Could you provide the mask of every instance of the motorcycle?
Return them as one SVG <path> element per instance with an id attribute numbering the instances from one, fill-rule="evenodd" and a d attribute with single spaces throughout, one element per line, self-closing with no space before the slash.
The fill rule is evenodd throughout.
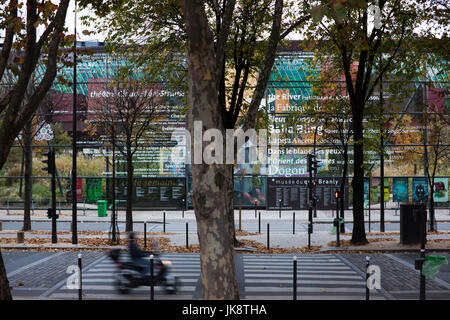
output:
<path id="1" fill-rule="evenodd" d="M 155 254 L 154 263 L 154 274 L 153 278 L 149 275 L 143 276 L 141 273 L 144 267 L 135 263 L 132 259 L 126 260 L 121 259 L 121 253 L 120 249 L 114 249 L 109 251 L 109 256 L 117 267 L 118 271 L 115 276 L 115 287 L 121 294 L 125 294 L 129 293 L 130 289 L 142 286 L 149 286 L 153 283 L 154 286 L 164 286 L 166 293 L 171 294 L 176 294 L 179 286 L 181 285 L 179 278 L 169 274 L 171 263 L 170 261 L 164 261 L 160 259 Z"/>

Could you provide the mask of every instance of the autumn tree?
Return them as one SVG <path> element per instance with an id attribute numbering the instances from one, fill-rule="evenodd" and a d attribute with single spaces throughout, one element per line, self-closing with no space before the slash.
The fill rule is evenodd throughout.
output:
<path id="1" fill-rule="evenodd" d="M 131 63 L 120 59 L 117 64 L 124 63 L 114 73 L 113 79 L 106 79 L 101 90 L 107 93 L 94 100 L 90 113 L 91 124 L 87 131 L 101 132 L 108 138 L 114 137 L 114 148 L 125 158 L 127 170 L 126 197 L 126 232 L 133 231 L 132 205 L 133 201 L 134 172 L 133 157 L 137 151 L 142 149 L 144 145 L 148 143 L 150 133 L 157 130 L 156 121 L 160 119 L 161 111 L 168 114 L 170 110 L 158 110 L 164 99 L 159 92 L 163 89 L 161 85 L 146 82 L 145 78 L 139 76 L 137 71 Z"/>
<path id="2" fill-rule="evenodd" d="M 60 44 L 64 45 L 68 41 L 64 37 L 64 26 L 69 0 L 61 0 L 57 6 L 50 1 L 27 1 L 26 5 L 16 0 L 12 0 L 2 3 L 3 8 L 0 14 L 0 28 L 4 34 L 3 45 L 0 54 L 0 82 L 4 83 L 5 78 L 11 79 L 13 84 L 8 90 L 3 91 L 0 97 L 0 170 L 7 159 L 11 147 L 16 137 L 31 117 L 50 88 L 56 75 Z M 30 79 L 38 64 L 45 65 L 45 72 L 34 93 L 29 98 L 24 104 L 25 93 Z M 11 299 L 11 296 L 5 269 L 0 254 L 0 299 Z M 37 30 L 42 27 L 43 32 L 39 35 Z M 24 10 L 25 14 L 21 15 L 19 10 Z"/>
<path id="3" fill-rule="evenodd" d="M 412 80 L 417 74 L 418 51 L 413 49 L 419 35 L 416 31 L 419 25 L 427 20 L 428 11 L 423 11 L 424 7 L 433 5 L 432 1 L 415 1 L 381 0 L 376 3 L 369 1 L 348 0 L 336 2 L 330 5 L 322 1 L 314 1 L 315 7 L 312 14 L 314 23 L 309 30 L 310 39 L 326 39 L 329 46 L 322 51 L 333 58 L 332 63 L 344 76 L 350 104 L 353 126 L 354 172 L 352 183 L 353 190 L 363 190 L 364 184 L 364 119 L 367 114 L 367 106 L 379 83 L 381 78 L 389 74 L 393 74 L 404 81 Z M 364 224 L 364 196 L 363 192 L 356 192 L 353 198 L 353 219 L 354 223 L 351 242 L 355 244 L 367 243 Z"/>
<path id="4" fill-rule="evenodd" d="M 98 14 L 107 16 L 107 20 L 117 28 L 110 39 L 125 41 L 136 41 L 143 45 L 143 58 L 158 63 L 177 53 L 183 55 L 187 52 L 187 67 L 189 81 L 188 110 L 188 129 L 193 130 L 194 121 L 202 121 L 202 131 L 213 128 L 225 133 L 226 129 L 234 129 L 240 116 L 245 119 L 240 127 L 245 130 L 255 127 L 260 104 L 265 90 L 280 41 L 311 17 L 301 6 L 296 12 L 291 10 L 290 2 L 276 1 L 232 1 L 193 1 L 180 6 L 178 2 L 152 1 L 144 3 L 126 2 L 111 6 L 110 12 L 103 6 L 96 6 Z M 235 275 L 233 250 L 234 236 L 233 173 L 233 165 L 214 164 L 210 166 L 194 164 L 192 168 L 194 191 L 193 201 L 197 220 L 201 255 L 203 294 L 204 299 L 237 299 L 238 295 Z M 255 85 L 250 89 L 250 79 L 254 79 Z M 245 96 L 251 96 L 248 103 Z"/>
<path id="5" fill-rule="evenodd" d="M 426 101 L 424 107 L 422 120 L 423 130 L 425 134 L 423 136 L 424 142 L 423 153 L 425 160 L 425 171 L 429 189 L 428 195 L 429 211 L 429 231 L 435 231 L 435 203 L 434 199 L 435 187 L 435 178 L 439 171 L 450 159 L 450 147 L 449 143 L 450 139 L 450 135 L 449 124 L 450 124 L 449 115 L 446 113 L 443 105 L 437 105 Z M 441 91 L 441 95 L 445 95 L 445 91 Z"/>

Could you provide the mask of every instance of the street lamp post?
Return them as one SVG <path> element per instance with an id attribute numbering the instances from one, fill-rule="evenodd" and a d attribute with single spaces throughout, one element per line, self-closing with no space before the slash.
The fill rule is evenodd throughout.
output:
<path id="1" fill-rule="evenodd" d="M 77 83 L 77 54 L 76 31 L 76 14 L 77 6 L 75 0 L 75 7 L 74 30 L 74 47 L 73 58 L 74 62 L 73 67 L 73 102 L 72 125 L 72 244 L 78 244 L 77 233 L 77 173 L 76 169 L 77 165 L 77 158 L 76 160 L 77 152 L 76 144 L 77 140 L 77 107 L 76 109 L 77 99 L 76 95 L 77 91 L 76 89 Z"/>

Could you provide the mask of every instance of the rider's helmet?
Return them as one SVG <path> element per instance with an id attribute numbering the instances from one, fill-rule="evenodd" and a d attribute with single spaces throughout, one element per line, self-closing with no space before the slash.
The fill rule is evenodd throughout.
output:
<path id="1" fill-rule="evenodd" d="M 128 236 L 129 240 L 134 240 L 135 238 L 135 233 L 133 232 L 129 232 Z"/>

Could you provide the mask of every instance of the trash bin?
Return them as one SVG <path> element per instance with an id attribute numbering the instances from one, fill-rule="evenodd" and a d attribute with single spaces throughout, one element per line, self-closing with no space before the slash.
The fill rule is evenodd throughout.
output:
<path id="1" fill-rule="evenodd" d="M 420 244 L 422 239 L 426 232 L 426 204 L 411 204 L 400 204 L 400 244 Z M 426 242 L 426 236 L 425 239 Z"/>
<path id="2" fill-rule="evenodd" d="M 105 200 L 99 200 L 97 201 L 98 209 L 98 217 L 106 217 L 107 215 L 107 201 Z"/>

